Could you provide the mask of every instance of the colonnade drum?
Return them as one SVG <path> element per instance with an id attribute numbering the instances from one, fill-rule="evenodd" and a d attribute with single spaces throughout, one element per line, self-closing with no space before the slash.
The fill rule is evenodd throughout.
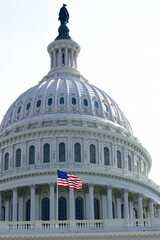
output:
<path id="1" fill-rule="evenodd" d="M 82 191 L 76 191 L 76 190 L 59 187 L 58 196 L 59 201 L 58 212 L 58 220 L 75 220 L 73 219 L 81 220 L 108 219 L 119 219 L 123 218 L 128 219 L 137 219 L 160 217 L 160 209 L 158 204 L 154 204 L 153 200 L 147 198 L 141 194 L 137 194 L 124 189 L 117 189 L 110 186 L 102 186 L 90 184 L 84 184 Z M 6 193 L 0 195 L 2 209 L 1 216 L 1 221 L 15 221 L 52 220 L 56 220 L 57 216 L 56 203 L 57 198 L 56 185 L 52 183 L 45 185 L 31 185 L 30 187 L 14 188 Z"/>

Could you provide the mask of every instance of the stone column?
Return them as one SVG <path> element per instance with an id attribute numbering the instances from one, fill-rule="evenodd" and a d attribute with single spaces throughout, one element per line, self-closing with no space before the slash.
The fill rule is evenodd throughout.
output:
<path id="1" fill-rule="evenodd" d="M 23 200 L 24 202 L 23 196 L 22 194 L 19 198 L 19 207 L 18 220 L 20 221 L 24 221 L 23 210 L 24 212 L 24 204 Z"/>
<path id="2" fill-rule="evenodd" d="M 75 58 L 75 67 L 77 70 L 77 61 L 78 53 L 76 51 Z"/>
<path id="3" fill-rule="evenodd" d="M 117 213 L 117 218 L 120 219 L 121 219 L 121 195 L 120 194 L 116 194 L 116 199 Z"/>
<path id="4" fill-rule="evenodd" d="M 74 189 L 69 188 L 69 220 L 74 220 L 75 218 L 75 204 L 74 193 Z"/>
<path id="5" fill-rule="evenodd" d="M 94 188 L 93 184 L 89 184 L 89 212 L 90 220 L 94 220 L 94 199 L 93 198 Z"/>
<path id="6" fill-rule="evenodd" d="M 17 221 L 17 188 L 13 188 L 12 193 L 13 191 L 13 212 L 12 219 L 13 221 Z"/>
<path id="7" fill-rule="evenodd" d="M 68 66 L 68 48 L 65 48 L 65 66 Z"/>
<path id="8" fill-rule="evenodd" d="M 102 192 L 102 209 L 103 219 L 107 219 L 107 201 L 106 192 Z"/>
<path id="9" fill-rule="evenodd" d="M 71 49 L 71 67 L 73 67 L 73 49 Z"/>
<path id="10" fill-rule="evenodd" d="M 3 169 L 3 152 L 4 151 L 0 150 L 0 173 Z"/>
<path id="11" fill-rule="evenodd" d="M 5 221 L 9 221 L 9 198 L 7 198 L 5 202 Z"/>
<path id="12" fill-rule="evenodd" d="M 129 218 L 129 213 L 128 200 L 128 190 L 125 189 L 124 192 L 124 218 L 127 219 Z"/>
<path id="13" fill-rule="evenodd" d="M 82 160 L 84 157 L 84 163 L 89 163 L 89 146 L 88 148 L 89 144 L 87 139 L 86 141 L 86 138 L 83 138 L 83 150 L 84 148 L 83 156 Z"/>
<path id="14" fill-rule="evenodd" d="M 130 215 L 130 219 L 133 219 L 133 197 L 130 197 L 129 200 L 129 209 Z"/>
<path id="15" fill-rule="evenodd" d="M 35 185 L 31 185 L 30 187 L 31 195 L 31 201 L 30 216 L 30 220 L 33 221 L 35 220 Z"/>
<path id="16" fill-rule="evenodd" d="M 122 169 L 125 169 L 123 170 L 127 169 L 126 159 L 126 155 L 125 148 L 122 148 L 123 154 L 122 159 L 121 163 L 122 161 Z"/>
<path id="17" fill-rule="evenodd" d="M 139 158 L 139 174 L 142 175 L 142 160 L 143 159 Z"/>
<path id="18" fill-rule="evenodd" d="M 53 67 L 56 67 L 56 49 L 54 49 L 53 52 Z"/>
<path id="19" fill-rule="evenodd" d="M 153 204 L 153 200 L 151 198 L 149 201 L 149 218 L 153 219 L 154 217 L 154 213 Z"/>
<path id="20" fill-rule="evenodd" d="M 111 186 L 107 186 L 107 193 L 108 207 L 108 219 L 112 219 L 113 218 L 112 207 L 112 187 Z"/>
<path id="21" fill-rule="evenodd" d="M 138 194 L 138 219 L 143 219 L 143 212 L 142 199 L 142 194 Z"/>
<path id="22" fill-rule="evenodd" d="M 55 190 L 54 192 L 55 188 L 54 190 L 55 186 L 53 183 L 50 183 L 49 188 L 50 186 L 50 221 L 51 221 L 55 220 Z"/>
<path id="23" fill-rule="evenodd" d="M 24 142 L 22 148 L 22 163 L 21 161 L 22 166 L 26 166 L 27 164 L 27 156 L 26 158 L 27 154 L 27 151 L 26 142 Z"/>
<path id="24" fill-rule="evenodd" d="M 68 162 L 72 162 L 72 138 L 70 137 L 68 137 L 68 152 L 67 150 L 68 154 Z M 69 110 L 69 105 L 68 108 Z"/>
<path id="25" fill-rule="evenodd" d="M 60 68 L 62 65 L 62 57 L 61 48 L 59 48 L 58 51 L 58 64 Z"/>
<path id="26" fill-rule="evenodd" d="M 99 159 L 99 163 L 100 165 L 104 166 L 104 154 L 102 154 L 103 152 L 103 144 L 100 140 L 99 145 L 99 149 L 97 149 L 99 154 L 98 159 Z"/>
<path id="27" fill-rule="evenodd" d="M 2 208 L 2 195 L 0 191 L 0 222 L 1 220 Z"/>
<path id="28" fill-rule="evenodd" d="M 157 207 L 157 213 L 159 219 L 160 217 L 160 204 L 158 204 Z"/>
<path id="29" fill-rule="evenodd" d="M 50 69 L 52 69 L 53 65 L 53 50 L 50 55 Z"/>

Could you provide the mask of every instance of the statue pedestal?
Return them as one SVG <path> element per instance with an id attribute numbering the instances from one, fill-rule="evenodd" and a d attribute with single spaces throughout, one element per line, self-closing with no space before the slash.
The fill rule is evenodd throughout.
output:
<path id="1" fill-rule="evenodd" d="M 58 30 L 59 34 L 55 40 L 66 39 L 71 40 L 71 37 L 69 35 L 69 30 L 66 24 L 62 24 L 62 26 L 61 24 Z"/>

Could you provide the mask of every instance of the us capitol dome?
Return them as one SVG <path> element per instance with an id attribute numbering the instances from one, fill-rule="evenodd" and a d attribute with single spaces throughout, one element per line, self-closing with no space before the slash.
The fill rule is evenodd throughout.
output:
<path id="1" fill-rule="evenodd" d="M 160 188 L 148 178 L 152 163 L 150 155 L 133 134 L 131 125 L 115 101 L 102 90 L 92 84 L 81 75 L 77 68 L 77 59 L 81 47 L 70 37 L 67 25 L 69 16 L 65 3 L 59 12 L 60 25 L 57 38 L 47 46 L 50 59 L 50 71 L 39 83 L 22 94 L 15 100 L 6 113 L 0 126 L 0 239 L 125 239 L 150 239 L 154 236 L 160 238 Z M 78 190 L 62 187 L 57 187 L 57 169 L 79 177 L 82 181 L 82 189 Z"/>

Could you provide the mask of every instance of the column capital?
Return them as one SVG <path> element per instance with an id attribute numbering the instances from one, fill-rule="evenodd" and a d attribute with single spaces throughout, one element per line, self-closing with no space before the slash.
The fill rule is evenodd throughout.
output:
<path id="1" fill-rule="evenodd" d="M 12 190 L 12 192 L 16 192 L 17 191 L 17 187 L 13 187 Z"/>
<path id="2" fill-rule="evenodd" d="M 49 187 L 55 187 L 55 183 L 51 182 L 50 184 L 49 182 Z"/>
<path id="3" fill-rule="evenodd" d="M 106 194 L 106 190 L 104 189 L 103 189 L 100 191 L 101 195 L 105 195 Z"/>
<path id="4" fill-rule="evenodd" d="M 30 185 L 31 190 L 32 189 L 35 189 L 36 185 L 34 184 Z"/>
<path id="5" fill-rule="evenodd" d="M 138 194 L 138 198 L 142 198 L 143 196 L 143 194 L 139 193 Z"/>
<path id="6" fill-rule="evenodd" d="M 90 188 L 94 188 L 94 184 L 93 183 L 89 183 L 88 186 Z"/>
<path id="7" fill-rule="evenodd" d="M 121 194 L 120 192 L 116 192 L 115 196 L 116 196 L 117 199 L 120 199 L 122 195 Z"/>
<path id="8" fill-rule="evenodd" d="M 154 203 L 153 199 L 150 198 L 149 200 L 149 204 L 153 204 Z"/>
<path id="9" fill-rule="evenodd" d="M 124 194 L 128 194 L 129 192 L 129 190 L 127 189 L 123 189 Z"/>
<path id="10" fill-rule="evenodd" d="M 108 185 L 107 186 L 107 190 L 112 190 L 112 186 Z"/>
<path id="11" fill-rule="evenodd" d="M 159 209 L 160 211 L 160 204 L 157 204 L 157 209 Z"/>
<path id="12" fill-rule="evenodd" d="M 129 196 L 129 202 L 133 202 L 134 201 L 134 197 L 133 196 Z"/>

